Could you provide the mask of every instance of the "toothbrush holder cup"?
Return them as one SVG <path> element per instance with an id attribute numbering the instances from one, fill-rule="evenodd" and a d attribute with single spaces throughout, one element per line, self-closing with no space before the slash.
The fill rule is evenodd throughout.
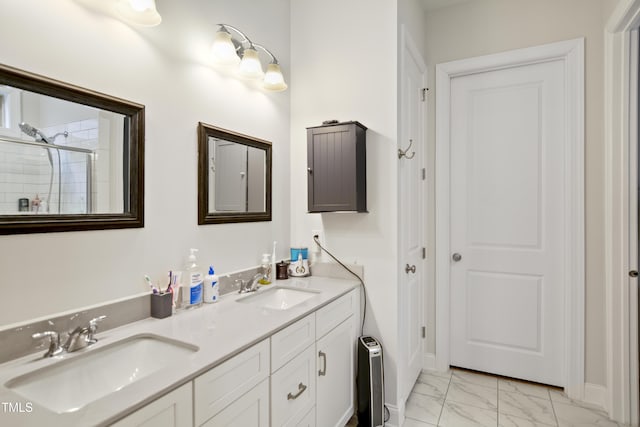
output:
<path id="1" fill-rule="evenodd" d="M 172 306 L 173 304 L 172 293 L 169 292 L 161 294 L 151 294 L 151 316 L 158 319 L 162 319 L 168 317 L 172 315 Z"/>

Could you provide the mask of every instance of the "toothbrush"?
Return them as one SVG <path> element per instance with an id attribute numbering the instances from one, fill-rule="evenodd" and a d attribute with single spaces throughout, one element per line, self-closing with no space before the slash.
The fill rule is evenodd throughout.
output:
<path id="1" fill-rule="evenodd" d="M 169 272 L 169 283 L 165 292 L 165 293 L 170 292 L 171 292 L 172 288 L 172 286 L 173 274 L 171 270 Z"/>
<path id="2" fill-rule="evenodd" d="M 154 294 L 158 294 L 158 290 L 155 286 L 151 281 L 150 277 L 148 275 L 144 275 L 145 282 L 149 285 L 152 290 L 152 291 Z"/>

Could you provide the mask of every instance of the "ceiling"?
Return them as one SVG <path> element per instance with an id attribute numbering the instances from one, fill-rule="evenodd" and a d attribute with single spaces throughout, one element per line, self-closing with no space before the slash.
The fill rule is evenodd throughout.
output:
<path id="1" fill-rule="evenodd" d="M 447 7 L 455 5 L 472 1 L 479 1 L 477 0 L 420 0 L 423 8 L 426 12 L 430 12 Z"/>

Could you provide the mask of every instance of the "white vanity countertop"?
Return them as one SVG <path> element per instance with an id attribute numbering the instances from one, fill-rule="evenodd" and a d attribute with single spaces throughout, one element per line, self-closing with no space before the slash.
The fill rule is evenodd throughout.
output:
<path id="1" fill-rule="evenodd" d="M 165 319 L 146 319 L 97 334 L 98 343 L 79 351 L 43 360 L 41 353 L 32 354 L 0 365 L 0 425 L 21 426 L 78 426 L 107 425 L 153 401 L 158 397 L 187 382 L 330 302 L 358 287 L 359 281 L 314 276 L 306 278 L 293 278 L 277 282 L 275 286 L 307 288 L 320 291 L 311 298 L 287 310 L 271 310 L 236 302 L 238 298 L 248 295 L 228 294 L 222 297 L 219 302 L 183 312 Z M 120 390 L 89 404 L 74 412 L 58 414 L 24 398 L 6 387 L 6 383 L 11 379 L 43 367 L 93 351 L 117 341 L 137 334 L 153 334 L 198 346 L 200 350 L 188 355 L 179 363 L 129 384 Z M 70 375 L 73 376 L 73 362 L 69 361 Z M 14 404 L 13 410 L 9 410 L 8 403 Z M 118 370 L 118 366 L 113 366 L 108 369 Z M 28 412 L 29 402 L 33 409 Z M 275 285 L 260 288 L 269 289 Z M 79 383 L 84 379 L 76 378 Z"/>

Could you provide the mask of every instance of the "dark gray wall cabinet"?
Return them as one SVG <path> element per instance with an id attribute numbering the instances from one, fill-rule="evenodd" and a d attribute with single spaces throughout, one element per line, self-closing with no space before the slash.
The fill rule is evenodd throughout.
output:
<path id="1" fill-rule="evenodd" d="M 357 121 L 352 121 L 307 128 L 308 180 L 308 212 L 325 212 L 346 211 L 367 212 L 366 205 L 366 132 L 367 128 Z"/>

